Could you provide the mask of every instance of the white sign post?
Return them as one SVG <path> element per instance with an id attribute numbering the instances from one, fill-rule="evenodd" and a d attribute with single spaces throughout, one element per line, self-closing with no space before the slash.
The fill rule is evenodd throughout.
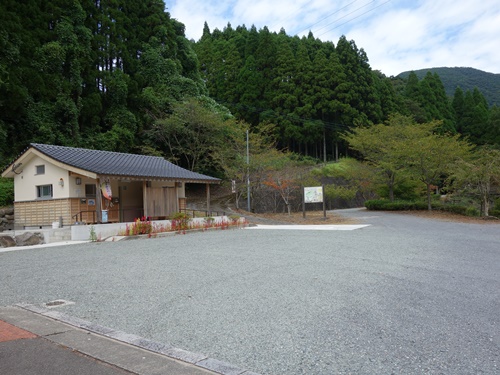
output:
<path id="1" fill-rule="evenodd" d="M 307 217 L 306 216 L 305 205 L 307 203 L 323 203 L 323 210 L 324 218 L 326 218 L 326 207 L 324 197 L 324 185 L 316 187 L 304 187 L 303 190 L 303 218 Z"/>

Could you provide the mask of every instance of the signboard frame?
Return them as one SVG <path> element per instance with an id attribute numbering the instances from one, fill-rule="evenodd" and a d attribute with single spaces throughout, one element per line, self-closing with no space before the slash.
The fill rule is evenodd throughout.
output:
<path id="1" fill-rule="evenodd" d="M 303 187 L 302 191 L 303 213 L 303 218 L 307 218 L 306 217 L 305 203 L 323 203 L 323 216 L 326 220 L 326 203 L 324 198 L 325 196 L 325 192 L 324 185 L 321 186 L 311 187 Z"/>

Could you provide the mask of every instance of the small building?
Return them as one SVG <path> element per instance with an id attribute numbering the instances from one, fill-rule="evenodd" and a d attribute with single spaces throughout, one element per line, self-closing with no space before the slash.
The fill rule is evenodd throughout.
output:
<path id="1" fill-rule="evenodd" d="M 14 178 L 14 198 L 15 226 L 19 229 L 51 226 L 56 222 L 61 222 L 65 225 L 80 223 L 129 222 L 141 217 L 148 217 L 152 219 L 164 219 L 186 208 L 185 183 L 206 184 L 208 210 L 210 210 L 210 185 L 220 183 L 220 179 L 190 171 L 175 165 L 161 157 L 140 155 L 33 143 L 2 172 L 2 177 Z"/>

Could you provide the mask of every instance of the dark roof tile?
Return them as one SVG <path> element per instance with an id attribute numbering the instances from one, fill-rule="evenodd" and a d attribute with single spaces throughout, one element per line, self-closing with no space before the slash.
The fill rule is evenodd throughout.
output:
<path id="1" fill-rule="evenodd" d="M 81 169 L 101 175 L 118 176 L 125 176 L 148 179 L 173 179 L 216 183 L 220 181 L 219 179 L 187 170 L 176 165 L 160 157 L 121 153 L 115 152 L 51 145 L 32 143 L 31 146 L 44 154 L 62 163 Z"/>

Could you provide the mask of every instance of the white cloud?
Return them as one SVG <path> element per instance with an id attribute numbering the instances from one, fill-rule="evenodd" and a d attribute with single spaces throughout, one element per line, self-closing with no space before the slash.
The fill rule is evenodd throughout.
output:
<path id="1" fill-rule="evenodd" d="M 216 28 L 223 29 L 229 21 L 233 27 L 245 24 L 248 28 L 253 24 L 259 29 L 267 25 L 272 31 L 279 31 L 282 26 L 289 34 L 306 35 L 311 29 L 316 37 L 336 43 L 342 34 L 355 41 L 358 48 L 365 49 L 372 67 L 388 75 L 396 75 L 402 71 L 441 66 L 468 66 L 500 74 L 500 8 L 495 0 L 483 0 L 479 2 L 472 0 L 426 0 L 416 1 L 394 0 L 346 0 L 333 2 L 329 0 L 276 0 L 272 2 L 265 0 L 202 0 L 175 0 L 167 3 L 168 10 L 174 18 L 185 24 L 187 37 L 198 40 L 201 36 L 205 20 L 212 31 Z"/>

